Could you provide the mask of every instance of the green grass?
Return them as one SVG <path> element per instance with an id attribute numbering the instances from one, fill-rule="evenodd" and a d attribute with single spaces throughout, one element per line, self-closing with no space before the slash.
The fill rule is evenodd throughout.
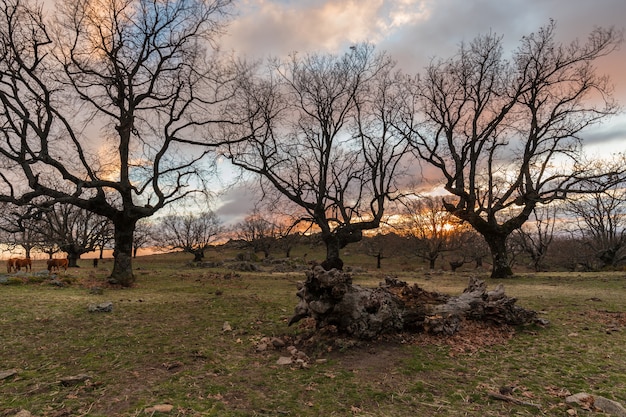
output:
<path id="1" fill-rule="evenodd" d="M 552 323 L 548 328 L 517 328 L 512 337 L 480 326 L 451 339 L 408 335 L 369 342 L 356 342 L 324 332 L 315 335 L 308 322 L 290 327 L 286 324 L 296 303 L 296 282 L 304 278 L 304 272 L 272 273 L 267 266 L 263 272 L 245 273 L 222 268 L 207 269 L 191 266 L 187 255 L 174 254 L 138 258 L 135 262 L 137 284 L 131 289 L 107 288 L 105 283 L 110 263 L 105 262 L 95 271 L 86 259 L 82 268 L 67 271 L 74 283 L 62 288 L 36 282 L 0 285 L 0 371 L 17 368 L 18 374 L 0 381 L 0 416 L 13 416 L 22 408 L 37 416 L 118 416 L 167 415 L 162 413 L 145 413 L 146 408 L 160 404 L 173 404 L 172 416 L 489 416 L 532 415 L 564 416 L 568 408 L 560 393 L 586 391 L 626 403 L 626 315 L 623 304 L 626 288 L 625 273 L 571 274 L 524 274 L 503 281 L 509 295 L 517 297 L 520 305 L 537 310 Z M 388 274 L 431 290 L 453 293 L 461 292 L 473 271 L 425 274 L 418 266 L 387 260 L 382 271 L 374 269 L 374 259 L 346 256 L 346 265 L 355 265 L 354 284 L 374 286 Z M 256 344 L 264 337 L 280 337 L 310 355 L 309 367 L 276 365 L 279 356 L 288 356 L 286 349 L 257 351 Z M 487 394 L 503 385 L 515 385 L 514 397 L 541 405 L 541 409 L 495 400 Z M 113 313 L 88 313 L 88 304 L 113 301 Z M 87 381 L 67 386 L 60 383 L 63 378 L 82 374 L 91 376 Z M 92 294 L 89 289 L 97 284 L 105 289 L 101 295 Z M 231 253 L 210 253 L 208 258 L 231 257 Z M 293 255 L 300 256 L 311 248 L 302 248 Z M 231 325 L 232 331 L 223 331 L 224 321 Z M 498 283 L 484 276 L 491 288 Z M 35 272 L 44 267 L 35 263 Z"/>

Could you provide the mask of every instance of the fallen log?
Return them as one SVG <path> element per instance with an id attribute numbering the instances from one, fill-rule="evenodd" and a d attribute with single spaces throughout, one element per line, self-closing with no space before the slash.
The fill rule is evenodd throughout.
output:
<path id="1" fill-rule="evenodd" d="M 311 270 L 306 272 L 306 281 L 299 283 L 297 295 L 299 300 L 289 324 L 293 324 L 306 317 L 314 318 L 318 328 L 334 325 L 338 331 L 360 339 L 372 339 L 382 334 L 405 331 L 422 332 L 451 335 L 458 331 L 464 320 L 478 320 L 500 325 L 520 325 L 534 323 L 546 324 L 545 320 L 539 319 L 536 312 L 515 305 L 516 299 L 505 296 L 504 287 L 500 284 L 492 291 L 488 291 L 485 281 L 470 277 L 468 286 L 461 295 L 455 296 L 426 291 L 415 284 L 411 286 L 406 283 L 393 278 L 388 278 L 376 288 L 367 288 L 352 284 L 351 274 L 335 269 L 327 270 L 317 265 Z"/>

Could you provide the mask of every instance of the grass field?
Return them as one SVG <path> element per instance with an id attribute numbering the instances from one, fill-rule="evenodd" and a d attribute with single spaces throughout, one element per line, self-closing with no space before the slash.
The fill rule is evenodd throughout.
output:
<path id="1" fill-rule="evenodd" d="M 564 402 L 565 395 L 583 391 L 626 403 L 626 273 L 524 274 L 503 281 L 508 295 L 517 297 L 521 306 L 537 310 L 552 323 L 544 328 L 495 329 L 469 322 L 461 333 L 451 338 L 404 334 L 369 342 L 352 341 L 328 331 L 315 331 L 307 321 L 288 327 L 287 322 L 296 304 L 296 282 L 304 279 L 304 273 L 264 264 L 258 272 L 237 272 L 227 267 L 201 268 L 189 265 L 189 255 L 173 254 L 137 258 L 134 264 L 138 281 L 132 289 L 110 288 L 105 283 L 112 262 L 102 262 L 96 270 L 88 259 L 59 277 L 70 284 L 59 287 L 35 273 L 44 269 L 43 261 L 36 261 L 30 282 L 26 276 L 13 277 L 0 286 L 0 376 L 0 416 L 13 416 L 25 409 L 34 416 L 350 416 L 552 416 L 585 415 L 586 411 Z M 431 290 L 454 294 L 462 291 L 470 274 L 483 275 L 491 288 L 499 282 L 472 270 L 428 273 L 409 262 L 389 261 L 381 271 L 374 268 L 374 259 L 346 256 L 346 265 L 354 266 L 354 284 L 374 286 L 388 274 Z M 510 396 L 530 404 L 518 405 L 488 395 L 504 386 L 514 387 Z M 295 345 L 305 364 L 277 365 L 278 358 L 290 356 L 288 345 Z M 112 301 L 113 312 L 89 313 L 88 305 Z M 213 259 L 229 257 L 233 254 L 215 253 Z M 272 342 L 285 342 L 275 349 Z"/>

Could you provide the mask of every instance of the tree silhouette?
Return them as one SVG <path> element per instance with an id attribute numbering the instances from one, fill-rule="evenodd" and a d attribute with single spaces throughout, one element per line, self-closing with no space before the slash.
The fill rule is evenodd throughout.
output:
<path id="1" fill-rule="evenodd" d="M 512 274 L 506 248 L 506 240 L 512 232 L 522 226 L 537 205 L 567 198 L 571 194 L 609 187 L 624 168 L 607 166 L 603 173 L 597 173 L 592 166 L 584 164 L 581 148 L 583 132 L 589 127 L 600 122 L 618 110 L 607 78 L 596 74 L 593 64 L 598 59 L 614 51 L 622 41 L 622 34 L 616 30 L 598 28 L 591 33 L 586 43 L 575 41 L 566 46 L 555 41 L 555 22 L 551 23 L 524 38 L 509 60 L 504 57 L 501 38 L 491 33 L 477 38 L 469 44 L 463 44 L 456 55 L 449 59 L 436 61 L 429 65 L 424 75 L 408 82 L 406 112 L 402 129 L 419 157 L 439 171 L 443 177 L 446 190 L 453 196 L 445 199 L 445 209 L 469 224 L 486 239 L 493 258 L 492 277 L 505 277 Z"/>
<path id="2" fill-rule="evenodd" d="M 22 205 L 46 195 L 49 204 L 70 204 L 108 218 L 114 225 L 114 264 L 109 281 L 126 286 L 133 284 L 132 261 L 133 233 L 138 221 L 200 189 L 205 185 L 205 163 L 212 150 L 206 147 L 189 150 L 194 143 L 210 144 L 205 127 L 214 120 L 216 106 L 228 95 L 230 75 L 211 52 L 213 42 L 223 25 L 231 0 L 192 0 L 181 2 L 165 2 L 157 0 L 95 0 L 61 1 L 53 18 L 46 18 L 40 6 L 27 0 L 0 0 L 0 13 L 0 200 Z"/>
<path id="3" fill-rule="evenodd" d="M 223 153 L 236 166 L 259 175 L 262 186 L 277 190 L 285 199 L 305 210 L 304 218 L 319 227 L 327 250 L 326 259 L 339 266 L 340 249 L 351 243 L 361 240 L 363 231 L 378 228 L 383 217 L 386 201 L 393 198 L 407 144 L 393 132 L 392 121 L 398 114 L 402 89 L 390 59 L 383 54 L 375 54 L 371 45 L 355 45 L 344 55 L 293 55 L 285 62 L 274 60 L 269 66 L 241 79 L 238 94 L 230 108 L 232 112 L 247 117 L 247 124 L 229 126 L 227 140 L 247 139 L 225 149 Z"/>
<path id="4" fill-rule="evenodd" d="M 153 238 L 159 247 L 171 249 L 179 249 L 183 251 L 194 255 L 193 262 L 200 262 L 204 257 L 204 252 L 213 245 L 222 230 L 221 224 L 217 215 L 212 211 L 207 211 L 197 214 L 175 215 L 168 215 L 161 219 L 157 227 L 153 228 L 154 234 Z"/>

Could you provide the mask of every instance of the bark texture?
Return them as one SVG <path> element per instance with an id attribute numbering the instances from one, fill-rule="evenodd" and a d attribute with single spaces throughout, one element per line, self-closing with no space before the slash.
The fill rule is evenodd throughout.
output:
<path id="1" fill-rule="evenodd" d="M 539 319 L 536 312 L 515 305 L 517 299 L 506 297 L 502 283 L 491 291 L 487 291 L 486 282 L 471 277 L 468 286 L 461 295 L 455 296 L 426 291 L 415 285 L 389 278 L 377 288 L 367 288 L 352 284 L 351 274 L 335 269 L 327 271 L 320 266 L 315 266 L 312 271 L 307 271 L 306 281 L 300 283 L 297 295 L 300 300 L 290 321 L 290 325 L 306 317 L 311 317 L 316 320 L 318 328 L 333 325 L 341 332 L 360 339 L 372 339 L 382 334 L 405 331 L 422 332 L 451 335 L 458 331 L 464 320 L 478 320 L 500 325 L 520 325 L 534 323 L 546 324 L 545 320 Z"/>

